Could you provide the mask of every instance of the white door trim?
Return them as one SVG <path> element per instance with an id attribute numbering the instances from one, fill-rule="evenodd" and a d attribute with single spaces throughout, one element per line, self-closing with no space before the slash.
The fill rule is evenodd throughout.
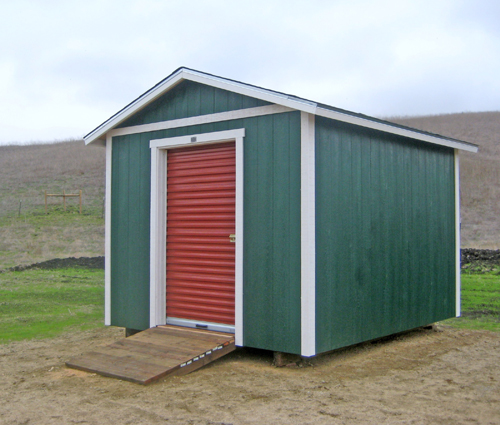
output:
<path id="1" fill-rule="evenodd" d="M 243 346 L 243 144 L 245 133 L 245 128 L 231 130 L 151 140 L 150 142 L 151 154 L 151 199 L 150 232 L 150 327 L 166 324 L 166 262 L 167 184 L 167 150 L 171 148 L 191 145 L 189 146 L 235 141 L 236 151 L 236 212 L 235 216 L 236 234 L 235 287 L 235 343 L 239 346 Z"/>

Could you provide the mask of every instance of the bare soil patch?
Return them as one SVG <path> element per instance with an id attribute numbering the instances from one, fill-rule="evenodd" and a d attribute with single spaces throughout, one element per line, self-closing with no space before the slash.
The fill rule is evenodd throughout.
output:
<path id="1" fill-rule="evenodd" d="M 21 271 L 31 269 L 47 269 L 70 268 L 79 267 L 95 269 L 104 269 L 105 261 L 104 256 L 100 256 L 96 257 L 77 257 L 57 258 L 27 265 L 21 265 L 9 268 L 8 271 Z"/>
<path id="2" fill-rule="evenodd" d="M 111 328 L 72 333 L 53 339 L 16 342 L 0 346 L 0 423 L 9 424 L 284 424 L 499 424 L 500 417 L 500 334 L 484 331 L 458 330 L 446 327 L 437 332 L 430 330 L 418 330 L 393 338 L 348 348 L 301 362 L 302 367 L 272 367 L 272 353 L 254 350 L 239 350 L 187 376 L 171 378 L 147 387 L 66 368 L 63 363 L 72 356 L 122 337 L 123 329 Z"/>

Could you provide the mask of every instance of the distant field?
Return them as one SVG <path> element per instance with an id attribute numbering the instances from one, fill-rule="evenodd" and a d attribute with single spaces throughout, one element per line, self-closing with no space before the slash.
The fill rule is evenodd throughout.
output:
<path id="1" fill-rule="evenodd" d="M 83 256 L 97 256 L 104 254 L 104 220 L 102 215 L 104 192 L 105 152 L 103 147 L 85 147 L 83 141 L 70 141 L 60 143 L 19 146 L 0 146 L 0 270 L 12 266 L 37 262 L 58 257 Z M 44 199 L 44 191 L 51 193 L 73 193 L 81 189 L 83 194 L 83 202 L 82 215 L 78 214 L 78 198 L 67 199 L 67 211 L 63 211 L 62 198 L 49 198 L 48 215 L 45 214 Z"/>
<path id="2" fill-rule="evenodd" d="M 0 146 L 0 270 L 12 266 L 37 262 L 57 257 L 104 255 L 104 221 L 102 216 L 105 175 L 105 148 L 97 146 L 85 146 L 83 141 L 69 141 L 60 143 L 17 146 Z M 393 117 L 387 119 L 401 124 L 478 144 L 480 149 L 478 154 L 461 153 L 462 247 L 499 249 L 500 242 L 500 112 L 485 112 L 416 117 Z M 83 190 L 83 215 L 77 214 L 77 200 L 68 200 L 68 211 L 62 211 L 62 199 L 50 198 L 49 215 L 44 214 L 44 189 L 54 193 L 75 192 Z"/>

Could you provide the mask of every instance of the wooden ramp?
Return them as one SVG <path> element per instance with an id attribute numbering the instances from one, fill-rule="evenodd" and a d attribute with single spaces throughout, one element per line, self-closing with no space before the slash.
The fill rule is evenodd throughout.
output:
<path id="1" fill-rule="evenodd" d="M 138 333 L 132 336 L 83 354 L 66 362 L 67 366 L 73 368 L 143 384 L 148 384 L 166 376 L 183 375 L 191 372 L 221 357 L 235 349 L 235 343 L 233 334 L 208 331 L 167 325 L 149 329 Z"/>

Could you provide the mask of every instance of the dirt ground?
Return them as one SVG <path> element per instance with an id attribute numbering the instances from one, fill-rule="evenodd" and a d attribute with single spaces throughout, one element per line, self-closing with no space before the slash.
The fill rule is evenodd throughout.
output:
<path id="1" fill-rule="evenodd" d="M 171 378 L 146 387 L 140 385 L 66 368 L 64 362 L 73 356 L 123 336 L 123 329 L 109 328 L 70 334 L 53 339 L 16 342 L 0 346 L 0 424 L 15 424 L 230 424 L 500 424 L 500 334 L 484 331 L 458 330 L 442 326 L 438 331 L 420 330 L 382 341 L 352 347 L 305 361 L 301 366 L 277 368 L 272 366 L 272 355 L 268 352 L 253 350 L 239 350 L 189 375 Z"/>

